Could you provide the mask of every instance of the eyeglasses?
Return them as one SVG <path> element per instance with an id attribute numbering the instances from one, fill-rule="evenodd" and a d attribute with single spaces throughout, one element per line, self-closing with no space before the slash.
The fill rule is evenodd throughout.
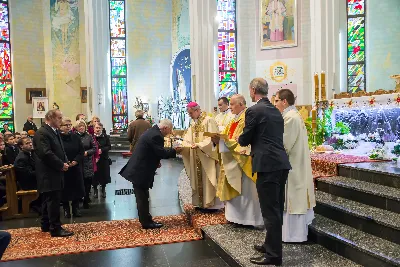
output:
<path id="1" fill-rule="evenodd" d="M 71 127 L 73 125 L 71 124 L 62 124 L 61 126 Z"/>

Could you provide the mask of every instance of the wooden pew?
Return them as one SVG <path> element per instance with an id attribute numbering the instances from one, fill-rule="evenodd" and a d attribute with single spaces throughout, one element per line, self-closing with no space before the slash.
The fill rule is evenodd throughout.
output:
<path id="1" fill-rule="evenodd" d="M 37 190 L 23 191 L 25 190 L 17 190 L 17 184 L 15 172 L 14 167 L 11 165 L 5 166 L 0 167 L 0 170 L 6 178 L 6 195 L 7 203 L 0 208 L 0 213 L 3 219 L 23 218 L 27 217 L 36 216 L 36 214 L 29 212 L 29 206 L 32 201 L 36 200 L 39 196 Z M 18 206 L 18 198 L 20 198 L 22 203 L 22 213 L 19 213 Z"/>

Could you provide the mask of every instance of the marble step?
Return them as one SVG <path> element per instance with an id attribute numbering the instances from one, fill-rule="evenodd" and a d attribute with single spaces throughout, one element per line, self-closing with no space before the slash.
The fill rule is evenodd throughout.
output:
<path id="1" fill-rule="evenodd" d="M 400 169 L 395 162 L 367 162 L 363 163 L 340 164 L 338 168 L 339 176 L 349 177 L 354 179 L 364 181 L 378 184 L 391 187 L 400 188 Z"/>
<path id="2" fill-rule="evenodd" d="M 340 176 L 333 177 L 322 177 L 316 179 L 316 185 L 318 190 L 355 201 L 378 208 L 398 213 L 400 213 L 400 189 L 385 186 Z"/>
<path id="3" fill-rule="evenodd" d="M 330 250 L 355 262 L 364 266 L 369 266 L 373 267 L 382 266 L 400 266 L 400 245 L 391 242 L 348 226 L 327 218 L 320 215 L 316 214 L 314 221 L 309 227 L 309 237 L 319 244 Z M 333 265 L 337 267 L 341 265 Z"/>
<path id="4" fill-rule="evenodd" d="M 333 195 L 320 191 L 316 191 L 316 197 L 317 205 L 314 210 L 317 213 L 323 216 L 376 236 L 398 244 L 400 244 L 400 214 L 381 209 Z"/>
<path id="5" fill-rule="evenodd" d="M 221 258 L 231 266 L 248 267 L 253 267 L 260 266 L 250 263 L 249 259 L 254 256 L 262 256 L 253 249 L 254 244 L 262 244 L 265 238 L 265 232 L 260 230 L 241 228 L 236 227 L 230 224 L 218 225 L 207 226 L 202 228 L 206 242 L 214 249 Z M 316 244 L 307 245 L 289 244 L 283 244 L 283 266 L 298 266 L 309 267 L 311 266 L 326 267 L 338 266 L 343 267 L 355 267 L 359 265 L 347 259 L 332 252 L 320 245 Z"/>

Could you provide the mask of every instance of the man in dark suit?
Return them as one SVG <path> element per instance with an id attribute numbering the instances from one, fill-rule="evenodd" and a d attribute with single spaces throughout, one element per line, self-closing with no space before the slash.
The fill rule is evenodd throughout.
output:
<path id="1" fill-rule="evenodd" d="M 33 122 L 33 118 L 31 115 L 27 117 L 27 120 L 24 125 L 23 130 L 24 131 L 29 132 L 27 131 L 32 130 L 36 132 L 37 131 L 37 127 L 35 123 Z"/>
<path id="2" fill-rule="evenodd" d="M 149 189 L 153 187 L 155 173 L 160 163 L 161 159 L 176 158 L 176 153 L 181 151 L 181 148 L 171 149 L 164 148 L 164 137 L 170 134 L 172 130 L 172 122 L 167 119 L 163 119 L 159 124 L 154 126 L 142 134 L 138 141 L 135 150 L 128 162 L 121 170 L 119 174 L 133 184 L 134 191 L 136 198 L 139 220 L 144 229 L 151 229 L 160 228 L 164 225 L 160 223 L 154 222 L 150 213 L 149 212 Z"/>
<path id="3" fill-rule="evenodd" d="M 17 144 L 20 149 L 19 153 L 15 160 L 14 165 L 16 176 L 17 181 L 19 186 L 22 190 L 37 190 L 37 185 L 35 169 L 35 162 L 32 154 L 33 148 L 31 138 L 25 137 L 19 140 Z"/>
<path id="4" fill-rule="evenodd" d="M 52 237 L 64 237 L 73 235 L 73 233 L 66 230 L 61 227 L 60 214 L 61 190 L 62 192 L 64 181 L 64 172 L 68 170 L 68 162 L 60 135 L 59 130 L 62 120 L 62 114 L 60 110 L 49 110 L 45 116 L 45 123 L 36 133 L 33 139 L 33 145 L 35 149 L 35 162 L 38 190 L 42 198 L 42 216 L 41 227 L 43 232 L 50 232 Z"/>
<path id="5" fill-rule="evenodd" d="M 283 117 L 279 111 L 267 98 L 268 92 L 268 82 L 261 78 L 256 78 L 251 81 L 249 88 L 251 97 L 253 102 L 257 102 L 257 104 L 247 109 L 245 115 L 245 127 L 241 136 L 239 137 L 238 142 L 241 146 L 246 146 L 251 145 L 252 168 L 253 173 L 257 173 L 257 178 L 256 185 L 260 203 L 261 210 L 267 232 L 265 242 L 262 246 L 255 245 L 254 248 L 265 255 L 261 257 L 254 257 L 250 259 L 251 263 L 262 265 L 282 265 L 282 220 L 284 205 L 284 191 L 289 171 L 291 168 L 283 143 L 284 123 Z"/>

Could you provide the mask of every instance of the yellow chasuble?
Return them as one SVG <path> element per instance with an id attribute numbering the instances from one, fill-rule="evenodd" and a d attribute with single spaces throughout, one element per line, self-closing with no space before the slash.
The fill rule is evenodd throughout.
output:
<path id="1" fill-rule="evenodd" d="M 230 121 L 221 134 L 228 135 L 229 139 L 224 141 L 225 145 L 230 151 L 221 153 L 221 169 L 219 179 L 217 194 L 221 201 L 228 201 L 238 196 L 242 193 L 241 190 L 243 173 L 254 182 L 255 182 L 257 178 L 256 174 L 253 175 L 252 170 L 251 157 L 249 156 L 250 152 L 250 147 L 241 147 L 235 139 L 242 134 L 245 124 L 245 110 L 237 117 Z M 247 154 L 241 154 L 244 150 Z"/>
<path id="2" fill-rule="evenodd" d="M 182 155 L 186 172 L 190 179 L 192 190 L 192 204 L 199 207 L 204 208 L 212 207 L 215 202 L 217 183 L 217 175 L 219 171 L 218 158 L 218 152 L 216 148 L 213 144 L 210 137 L 203 136 L 204 132 L 218 133 L 218 126 L 214 119 L 203 112 L 197 120 L 192 122 L 185 135 L 184 135 Z M 195 149 L 190 149 L 193 144 L 195 144 L 199 147 Z"/>

